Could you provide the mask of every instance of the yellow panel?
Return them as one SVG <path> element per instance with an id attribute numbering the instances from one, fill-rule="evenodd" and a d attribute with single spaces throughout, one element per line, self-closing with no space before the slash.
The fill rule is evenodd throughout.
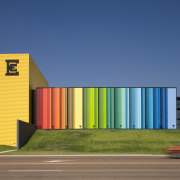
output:
<path id="1" fill-rule="evenodd" d="M 29 122 L 29 54 L 1 54 L 0 57 L 0 133 L 0 144 L 11 145 L 16 146 L 17 128 L 17 119 L 27 122 Z M 7 61 L 5 60 L 17 60 L 20 62 L 9 62 L 9 66 Z M 7 67 L 10 67 L 8 71 Z M 19 75 L 17 74 L 19 71 Z"/>
<path id="2" fill-rule="evenodd" d="M 73 122 L 73 128 L 76 129 L 82 129 L 83 127 L 83 117 L 82 119 L 83 115 L 83 99 L 82 88 L 73 88 L 73 117 L 74 115 Z"/>
<path id="3" fill-rule="evenodd" d="M 17 119 L 27 122 L 31 122 L 32 110 L 32 89 L 36 89 L 36 87 L 47 87 L 48 83 L 39 70 L 29 55 L 30 54 L 0 54 L 0 144 L 16 146 L 17 140 Z M 16 60 L 13 62 L 6 62 L 6 60 Z M 9 67 L 9 69 L 6 68 Z"/>
<path id="4" fill-rule="evenodd" d="M 29 96 L 29 121 L 32 122 L 32 90 L 34 90 L 38 87 L 48 87 L 48 83 L 46 79 L 45 79 L 43 75 L 38 68 L 30 56 L 29 65 L 29 87 L 30 91 Z"/>

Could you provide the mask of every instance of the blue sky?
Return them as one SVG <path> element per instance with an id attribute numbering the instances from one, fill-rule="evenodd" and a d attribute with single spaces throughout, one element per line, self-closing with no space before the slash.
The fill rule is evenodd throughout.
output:
<path id="1" fill-rule="evenodd" d="M 113 86 L 126 87 L 162 87 L 178 87 L 178 95 L 180 95 L 180 12 L 180 0 L 78 0 L 20 0 L 0 0 L 0 53 L 30 53 L 30 54 L 48 81 L 50 86 L 56 87 L 103 87 Z"/>

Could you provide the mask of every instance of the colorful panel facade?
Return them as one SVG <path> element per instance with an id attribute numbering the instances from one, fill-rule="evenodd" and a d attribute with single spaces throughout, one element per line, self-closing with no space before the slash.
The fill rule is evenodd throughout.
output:
<path id="1" fill-rule="evenodd" d="M 176 129 L 176 88 L 37 88 L 36 95 L 36 120 L 38 129 Z"/>

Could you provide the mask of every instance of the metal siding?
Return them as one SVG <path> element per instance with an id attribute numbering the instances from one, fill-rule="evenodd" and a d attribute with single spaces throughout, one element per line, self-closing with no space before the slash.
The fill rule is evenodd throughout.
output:
<path id="1" fill-rule="evenodd" d="M 106 129 L 106 88 L 99 88 L 99 129 Z"/>
<path id="2" fill-rule="evenodd" d="M 17 146 L 17 121 L 18 119 L 26 122 L 29 122 L 29 54 L 1 54 L 0 57 L 0 144 Z M 19 76 L 6 76 L 5 74 L 7 70 L 7 64 L 5 60 L 19 60 L 19 64 L 17 66 L 17 71 L 19 72 Z"/>

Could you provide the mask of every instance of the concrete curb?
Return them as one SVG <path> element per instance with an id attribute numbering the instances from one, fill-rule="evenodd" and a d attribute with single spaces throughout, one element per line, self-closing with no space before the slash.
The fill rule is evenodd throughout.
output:
<path id="1" fill-rule="evenodd" d="M 0 155 L 0 157 L 168 157 L 168 155 L 160 155 L 144 154 L 121 154 L 113 155 L 109 154 L 111 155 L 105 154 L 106 155 L 101 154 L 97 155 L 99 154 L 91 155 L 91 154 L 89 155 Z M 16 150 L 12 150 L 10 151 L 14 151 Z M 5 151 L 4 152 L 5 154 Z"/>

